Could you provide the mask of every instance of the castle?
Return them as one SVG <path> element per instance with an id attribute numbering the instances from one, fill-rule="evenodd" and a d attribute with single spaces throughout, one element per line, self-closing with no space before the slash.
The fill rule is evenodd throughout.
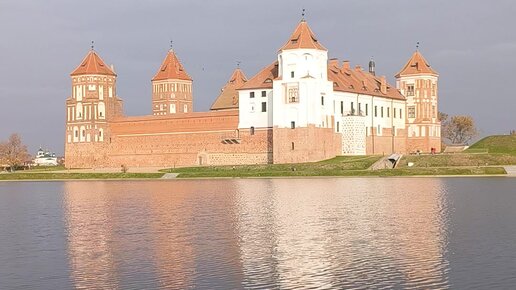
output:
<path id="1" fill-rule="evenodd" d="M 386 78 L 376 76 L 374 60 L 369 63 L 369 70 L 365 71 L 359 66 L 352 68 L 348 61 L 340 62 L 336 59 L 328 59 L 328 51 L 318 40 L 303 18 L 277 54 L 277 59 L 248 80 L 240 68 L 235 70 L 208 112 L 193 112 L 192 80 L 173 50 L 169 51 L 152 81 L 152 116 L 124 116 L 122 99 L 117 95 L 116 84 L 117 76 L 112 67 L 108 67 L 93 48 L 71 74 L 72 86 L 71 95 L 66 101 L 65 163 L 67 168 L 128 167 L 158 166 L 163 167 L 215 165 L 290 163 L 318 161 L 341 155 L 354 155 L 420 152 L 440 151 L 441 144 L 437 89 L 438 75 L 417 49 L 396 77 L 396 88 L 386 82 Z"/>

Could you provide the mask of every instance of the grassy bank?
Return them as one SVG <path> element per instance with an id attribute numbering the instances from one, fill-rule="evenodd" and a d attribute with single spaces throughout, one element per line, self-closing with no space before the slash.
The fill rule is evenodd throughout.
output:
<path id="1" fill-rule="evenodd" d="M 469 166 L 483 166 L 506 165 L 512 165 L 516 164 L 516 155 L 513 155 L 505 153 L 454 153 L 450 154 L 424 155 L 416 156 L 418 155 L 405 155 L 398 164 L 398 168 L 407 168 L 410 161 L 414 167 L 446 167 Z"/>
<path id="2" fill-rule="evenodd" d="M 516 155 L 516 135 L 495 135 L 493 136 L 489 136 L 482 139 L 477 142 L 468 148 L 465 152 L 468 153 L 484 152 L 493 153 L 503 154 Z"/>
<path id="3" fill-rule="evenodd" d="M 381 158 L 380 156 L 340 156 L 331 159 L 318 162 L 308 163 L 286 164 L 247 165 L 237 166 L 219 166 L 197 167 L 192 167 L 163 170 L 163 172 L 172 172 L 179 173 L 179 177 L 263 177 L 267 176 L 271 177 L 276 176 L 324 176 L 339 175 L 339 172 L 348 171 L 352 174 L 353 172 L 366 169 Z"/>
<path id="4" fill-rule="evenodd" d="M 160 178 L 164 173 L 63 173 L 41 172 L 22 172 L 6 173 L 0 174 L 0 181 L 3 180 L 59 180 L 82 179 L 86 180 L 90 179 L 97 179 L 101 180 L 106 179 L 147 179 Z"/>
<path id="5" fill-rule="evenodd" d="M 172 171 L 179 174 L 179 178 L 223 177 L 276 177 L 329 176 L 412 176 L 435 175 L 484 175 L 505 174 L 505 170 L 501 167 L 478 167 L 478 166 L 454 168 L 442 167 L 437 166 L 431 167 L 408 167 L 389 170 L 367 170 L 373 163 L 379 160 L 382 156 L 359 156 L 355 157 L 341 156 L 335 158 L 319 162 L 295 164 L 248 165 L 244 166 L 228 166 L 194 167 L 164 170 L 168 172 Z"/>

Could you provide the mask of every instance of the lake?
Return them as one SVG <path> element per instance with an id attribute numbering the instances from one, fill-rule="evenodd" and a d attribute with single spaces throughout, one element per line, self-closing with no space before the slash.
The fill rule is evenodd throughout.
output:
<path id="1" fill-rule="evenodd" d="M 0 289 L 193 289 L 368 289 L 373 288 L 438 289 L 496 289 L 513 288 L 516 283 L 516 177 L 487 178 L 332 178 L 127 181 L 4 182 L 0 182 Z"/>

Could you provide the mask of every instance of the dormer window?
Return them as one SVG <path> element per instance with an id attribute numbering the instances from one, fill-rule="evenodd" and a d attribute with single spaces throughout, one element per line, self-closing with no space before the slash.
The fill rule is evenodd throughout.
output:
<path id="1" fill-rule="evenodd" d="M 272 83 L 272 80 L 270 78 L 266 78 L 268 79 L 265 79 L 264 83 Z"/>

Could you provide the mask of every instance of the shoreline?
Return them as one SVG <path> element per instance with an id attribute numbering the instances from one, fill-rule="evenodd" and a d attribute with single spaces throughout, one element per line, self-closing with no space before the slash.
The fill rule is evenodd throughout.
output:
<path id="1" fill-rule="evenodd" d="M 376 176 L 372 175 L 364 176 L 356 175 L 358 176 L 274 176 L 236 177 L 201 177 L 157 178 L 82 178 L 44 179 L 0 179 L 0 182 L 52 182 L 75 181 L 167 181 L 190 180 L 214 180 L 237 179 L 326 179 L 349 178 L 460 178 L 464 177 L 469 178 L 495 177 L 500 178 L 516 178 L 514 175 L 502 174 L 473 174 L 471 175 L 408 175 Z"/>

